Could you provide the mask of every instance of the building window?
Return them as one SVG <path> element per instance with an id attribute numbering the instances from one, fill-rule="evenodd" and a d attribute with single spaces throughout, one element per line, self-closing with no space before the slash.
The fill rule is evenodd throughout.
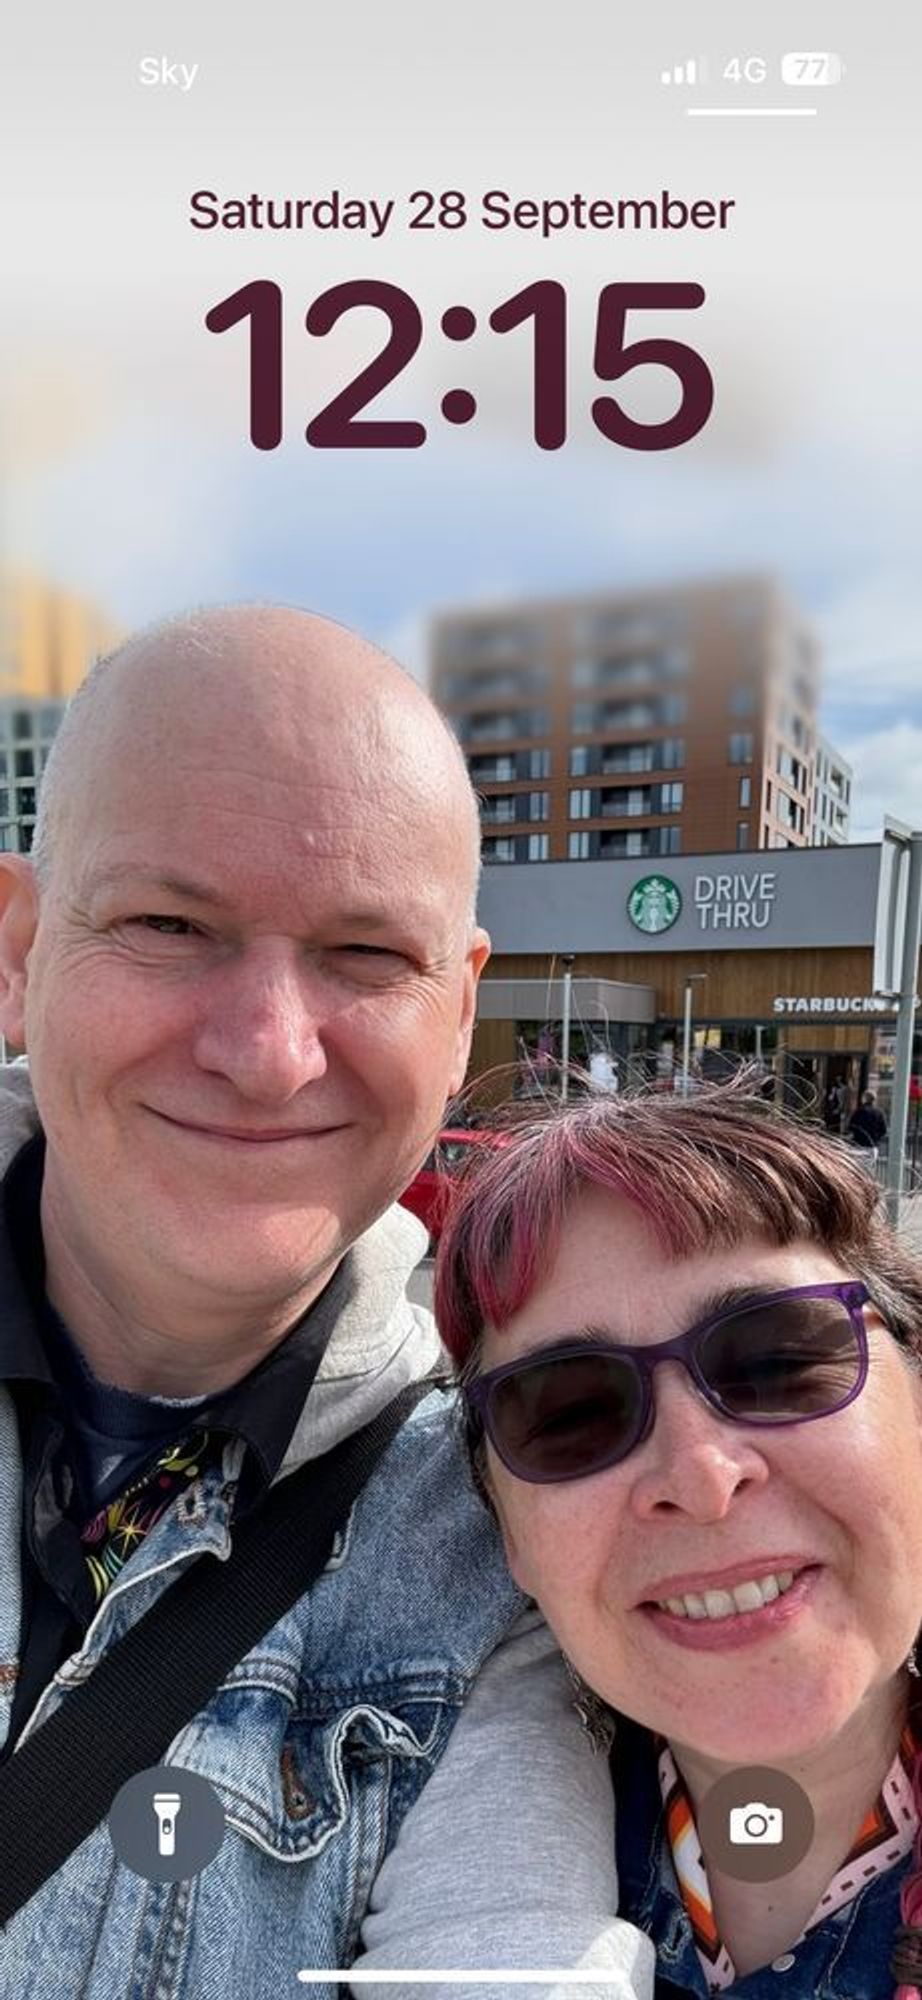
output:
<path id="1" fill-rule="evenodd" d="M 748 850 L 750 845 L 750 829 L 748 821 L 738 821 L 736 831 L 736 847 L 738 851 Z"/>
<path id="2" fill-rule="evenodd" d="M 628 832 L 622 831 L 603 834 L 599 840 L 599 858 L 635 858 L 652 853 L 652 835 L 648 829 Z"/>
<path id="3" fill-rule="evenodd" d="M 549 842 L 547 833 L 528 835 L 528 860 L 531 862 L 548 860 Z"/>
<path id="4" fill-rule="evenodd" d="M 549 794 L 546 790 L 539 792 L 531 792 L 529 796 L 528 817 L 531 822 L 545 820 L 549 817 Z"/>
<path id="5" fill-rule="evenodd" d="M 781 747 L 778 752 L 777 763 L 778 774 L 791 784 L 795 790 L 802 791 L 806 788 L 806 769 L 803 763 L 793 757 L 787 749 Z"/>
<path id="6" fill-rule="evenodd" d="M 9 796 L 7 787 L 0 787 L 0 820 L 9 818 Z"/>
<path id="7" fill-rule="evenodd" d="M 481 807 L 481 817 L 483 825 L 512 823 L 516 818 L 516 795 L 504 794 L 485 797 Z"/>
<path id="8" fill-rule="evenodd" d="M 589 731 L 595 727 L 595 705 L 590 703 L 578 702 L 572 705 L 571 714 L 571 725 L 573 730 L 578 732 Z"/>
<path id="9" fill-rule="evenodd" d="M 590 837 L 588 831 L 569 832 L 568 841 L 568 858 L 572 860 L 589 859 L 589 841 Z"/>
<path id="10" fill-rule="evenodd" d="M 751 778 L 748 774 L 740 778 L 739 783 L 739 792 L 738 803 L 740 808 L 749 808 L 751 805 Z"/>
<path id="11" fill-rule="evenodd" d="M 654 675 L 654 664 L 646 658 L 621 658 L 602 661 L 599 668 L 599 681 L 602 686 L 608 688 L 630 687 L 646 684 Z"/>
<path id="12" fill-rule="evenodd" d="M 628 816 L 641 816 L 651 811 L 651 800 L 649 791 L 643 788 L 637 788 L 631 787 L 626 789 L 619 797 L 616 793 L 616 800 L 621 812 Z"/>
<path id="13" fill-rule="evenodd" d="M 731 692 L 729 703 L 729 711 L 731 715 L 742 718 L 750 715 L 754 712 L 755 700 L 754 689 L 748 685 L 738 685 Z"/>
<path id="14" fill-rule="evenodd" d="M 571 789 L 569 797 L 569 816 L 573 819 L 585 818 L 590 816 L 591 808 L 591 796 L 590 787 Z"/>
<path id="15" fill-rule="evenodd" d="M 16 750 L 14 760 L 16 778 L 30 778 L 34 776 L 34 757 L 32 749 L 26 750 Z"/>
<path id="16" fill-rule="evenodd" d="M 492 757 L 473 757 L 468 766 L 473 783 L 506 782 L 514 780 L 516 776 L 515 759 L 510 756 Z"/>
<path id="17" fill-rule="evenodd" d="M 64 708 L 58 704 L 53 704 L 43 710 L 40 716 L 39 725 L 41 740 L 47 742 L 52 740 L 58 728 Z"/>
<path id="18" fill-rule="evenodd" d="M 30 738 L 33 734 L 33 718 L 30 713 L 23 711 L 16 711 L 13 718 L 13 734 L 18 741 Z"/>
<path id="19" fill-rule="evenodd" d="M 677 855 L 681 850 L 682 833 L 680 828 L 676 826 L 659 828 L 659 846 L 661 855 Z"/>
<path id="20" fill-rule="evenodd" d="M 754 740 L 752 732 L 732 733 L 729 739 L 729 760 L 731 764 L 751 763 L 753 757 Z"/>
<path id="21" fill-rule="evenodd" d="M 571 747 L 570 754 L 570 776 L 583 776 L 588 774 L 589 766 L 589 746 L 585 745 Z"/>
<path id="22" fill-rule="evenodd" d="M 687 699 L 685 695 L 671 694 L 663 697 L 660 707 L 661 719 L 664 724 L 671 725 L 685 722 L 687 715 Z"/>
<path id="23" fill-rule="evenodd" d="M 18 789 L 16 796 L 16 809 L 19 815 L 34 815 L 36 808 L 36 791 L 34 785 L 21 785 Z"/>
<path id="24" fill-rule="evenodd" d="M 681 768 L 685 763 L 685 744 L 684 739 L 674 738 L 666 738 L 661 745 L 661 768 L 667 770 Z"/>
<path id="25" fill-rule="evenodd" d="M 529 754 L 529 765 L 528 776 L 533 779 L 543 779 L 549 777 L 551 768 L 551 753 L 549 748 L 532 749 Z"/>
<path id="26" fill-rule="evenodd" d="M 682 677 L 688 672 L 690 663 L 687 649 L 683 647 L 671 647 L 664 651 L 660 657 L 661 672 L 665 678 L 674 679 Z"/>
<path id="27" fill-rule="evenodd" d="M 679 812 L 683 808 L 684 786 L 682 781 L 672 781 L 661 786 L 660 791 L 660 811 L 666 813 Z"/>
<path id="28" fill-rule="evenodd" d="M 658 719 L 655 708 L 650 702 L 634 702 L 619 704 L 606 704 L 600 720 L 594 726 L 614 731 L 645 728 L 655 726 Z"/>
<path id="29" fill-rule="evenodd" d="M 524 713 L 477 712 L 466 718 L 458 718 L 454 725 L 461 741 L 476 743 L 484 741 L 516 738 L 530 733 L 528 716 Z"/>
<path id="30" fill-rule="evenodd" d="M 654 745 L 648 742 L 625 745 L 603 745 L 601 768 L 603 775 L 650 772 L 654 767 Z"/>
<path id="31" fill-rule="evenodd" d="M 503 837 L 484 841 L 483 846 L 483 858 L 486 863 L 515 862 L 515 839 Z"/>

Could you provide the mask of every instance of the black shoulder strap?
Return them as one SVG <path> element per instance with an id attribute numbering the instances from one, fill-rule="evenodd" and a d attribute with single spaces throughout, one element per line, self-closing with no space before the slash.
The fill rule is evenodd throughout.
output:
<path id="1" fill-rule="evenodd" d="M 361 1431 L 272 1487 L 263 1503 L 235 1529 L 231 1556 L 222 1563 L 209 1554 L 198 1556 L 99 1662 L 85 1683 L 71 1693 L 0 1769 L 0 1925 L 6 1923 L 107 1815 L 117 1792 L 129 1777 L 162 1761 L 172 1740 L 213 1694 L 230 1671 L 308 1588 L 325 1564 L 335 1535 L 380 1457 L 418 1401 L 434 1387 L 431 1379 L 409 1385 Z"/>

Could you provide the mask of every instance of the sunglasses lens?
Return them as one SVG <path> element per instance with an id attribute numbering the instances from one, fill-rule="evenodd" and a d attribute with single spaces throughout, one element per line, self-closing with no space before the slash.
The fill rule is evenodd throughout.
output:
<path id="1" fill-rule="evenodd" d="M 697 1361 L 709 1388 L 722 1409 L 732 1416 L 780 1422 L 833 1412 L 847 1400 L 860 1379 L 861 1355 L 857 1336 L 847 1309 L 836 1299 L 807 1298 L 751 1308 L 722 1321 L 705 1334 L 697 1352 Z"/>
<path id="2" fill-rule="evenodd" d="M 640 1378 L 630 1363 L 619 1357 L 589 1353 L 539 1361 L 493 1385 L 487 1409 L 487 1429 L 497 1450 L 511 1471 L 523 1479 L 547 1482 L 585 1476 L 614 1463 L 631 1449 L 641 1427 L 642 1400 Z"/>

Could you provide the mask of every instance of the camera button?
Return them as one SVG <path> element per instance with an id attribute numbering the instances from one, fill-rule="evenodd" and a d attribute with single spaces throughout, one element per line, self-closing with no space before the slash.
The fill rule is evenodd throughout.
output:
<path id="1" fill-rule="evenodd" d="M 702 1800 L 697 1813 L 697 1829 L 707 1869 L 715 1868 L 737 1880 L 752 1884 L 773 1882 L 794 1870 L 807 1855 L 814 1837 L 814 1815 L 808 1795 L 787 1773 L 764 1766 L 737 1767 L 716 1780 Z"/>

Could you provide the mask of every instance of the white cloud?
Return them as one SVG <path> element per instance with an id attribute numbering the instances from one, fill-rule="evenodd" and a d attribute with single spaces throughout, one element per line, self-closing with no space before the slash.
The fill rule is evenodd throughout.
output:
<path id="1" fill-rule="evenodd" d="M 880 837 L 884 815 L 889 813 L 914 826 L 922 826 L 922 728 L 907 721 L 901 721 L 893 726 L 858 738 L 840 746 L 854 769 L 852 820 L 850 838 L 854 841 L 875 840 Z"/>
<path id="2" fill-rule="evenodd" d="M 428 652 L 428 618 L 423 611 L 411 611 L 381 633 L 379 643 L 396 660 L 422 685 L 426 685 Z"/>
<path id="3" fill-rule="evenodd" d="M 922 648 L 918 639 L 922 628 L 922 581 L 915 563 L 895 569 L 870 567 L 841 588 L 814 621 L 822 643 L 830 692 L 854 705 L 898 702 L 905 710 L 910 702 L 917 708 L 922 690 Z"/>

